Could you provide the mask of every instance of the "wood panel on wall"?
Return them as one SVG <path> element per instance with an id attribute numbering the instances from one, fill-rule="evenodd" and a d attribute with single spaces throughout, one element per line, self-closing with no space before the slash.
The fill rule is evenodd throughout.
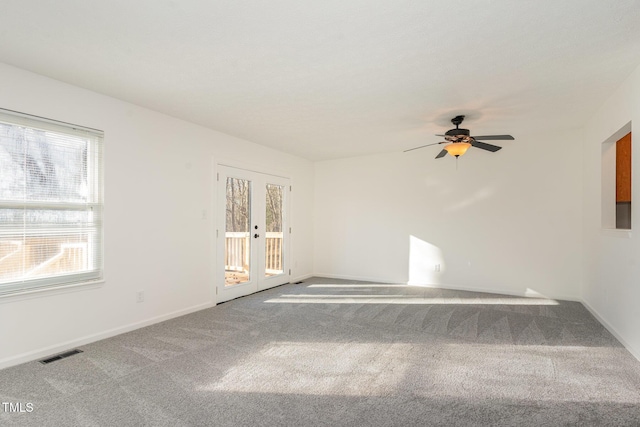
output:
<path id="1" fill-rule="evenodd" d="M 616 202 L 631 202 L 631 133 L 629 133 L 616 142 Z"/>

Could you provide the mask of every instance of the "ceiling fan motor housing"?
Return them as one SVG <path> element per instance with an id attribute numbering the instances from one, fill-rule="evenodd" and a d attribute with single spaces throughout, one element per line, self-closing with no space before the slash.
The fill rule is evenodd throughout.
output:
<path id="1" fill-rule="evenodd" d="M 454 143 L 463 142 L 470 143 L 473 141 L 473 137 L 470 136 L 470 131 L 467 129 L 463 129 L 458 128 L 449 130 L 445 134 L 445 140 Z"/>
<path id="2" fill-rule="evenodd" d="M 452 129 L 447 131 L 445 134 L 447 136 L 469 136 L 471 132 L 467 129 L 455 128 L 457 129 Z"/>

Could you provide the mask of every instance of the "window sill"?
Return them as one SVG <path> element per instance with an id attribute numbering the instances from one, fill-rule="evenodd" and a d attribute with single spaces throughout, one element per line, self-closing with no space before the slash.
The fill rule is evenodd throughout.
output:
<path id="1" fill-rule="evenodd" d="M 632 229 L 602 229 L 602 234 L 603 236 L 619 238 L 631 238 Z"/>
<path id="2" fill-rule="evenodd" d="M 0 304 L 9 302 L 13 302 L 26 299 L 30 299 L 61 294 L 99 288 L 105 283 L 104 279 L 90 281 L 66 284 L 29 289 L 4 294 L 0 294 Z"/>

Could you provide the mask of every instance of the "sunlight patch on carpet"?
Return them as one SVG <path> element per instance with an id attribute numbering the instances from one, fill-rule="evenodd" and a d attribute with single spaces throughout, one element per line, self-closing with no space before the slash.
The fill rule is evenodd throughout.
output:
<path id="1" fill-rule="evenodd" d="M 385 344 L 374 343 L 289 342 L 271 342 L 259 351 L 245 358 L 233 367 L 219 380 L 201 388 L 201 391 L 289 394 L 328 396 L 378 396 L 387 395 L 397 390 L 410 363 L 408 356 L 414 347 L 410 344 L 400 343 Z"/>

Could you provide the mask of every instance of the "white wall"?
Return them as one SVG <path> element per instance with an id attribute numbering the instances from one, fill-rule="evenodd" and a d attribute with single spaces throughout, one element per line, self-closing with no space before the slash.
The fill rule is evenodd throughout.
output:
<path id="1" fill-rule="evenodd" d="M 517 140 L 501 142 L 503 150 L 491 153 L 473 148 L 457 162 L 451 157 L 433 159 L 441 148 L 436 146 L 406 153 L 401 152 L 316 163 L 315 206 L 315 273 L 320 275 L 437 285 L 455 288 L 518 294 L 540 294 L 557 298 L 578 299 L 582 273 L 581 236 L 582 229 L 581 142 L 575 131 L 565 131 L 551 135 L 514 135 Z M 441 264 L 441 273 L 435 272 L 435 264 Z"/>
<path id="2" fill-rule="evenodd" d="M 640 310 L 637 305 L 640 300 L 640 236 L 637 230 L 640 226 L 640 173 L 638 173 L 640 162 L 640 151 L 637 144 L 639 132 L 633 130 L 640 121 L 640 67 L 634 72 L 589 120 L 584 131 L 584 156 L 583 175 L 584 197 L 584 237 L 585 251 L 583 300 L 636 357 L 640 359 Z M 603 209 L 601 201 L 601 171 L 602 143 L 631 121 L 632 131 L 632 198 L 632 233 L 603 230 L 601 215 Z"/>
<path id="3" fill-rule="evenodd" d="M 209 306 L 214 302 L 212 292 L 215 255 L 212 239 L 215 221 L 213 202 L 216 196 L 213 183 L 214 159 L 240 162 L 266 172 L 276 171 L 290 176 L 294 187 L 292 198 L 292 278 L 304 277 L 312 273 L 313 203 L 313 165 L 308 161 L 114 99 L 5 65 L 0 63 L 0 107 L 104 130 L 105 140 L 105 284 L 95 288 L 64 293 L 42 294 L 35 297 L 0 299 L 0 367 L 11 365 L 168 317 Z M 135 303 L 135 292 L 144 289 L 145 303 Z M 202 219 L 202 210 L 208 211 L 207 220 Z"/>

